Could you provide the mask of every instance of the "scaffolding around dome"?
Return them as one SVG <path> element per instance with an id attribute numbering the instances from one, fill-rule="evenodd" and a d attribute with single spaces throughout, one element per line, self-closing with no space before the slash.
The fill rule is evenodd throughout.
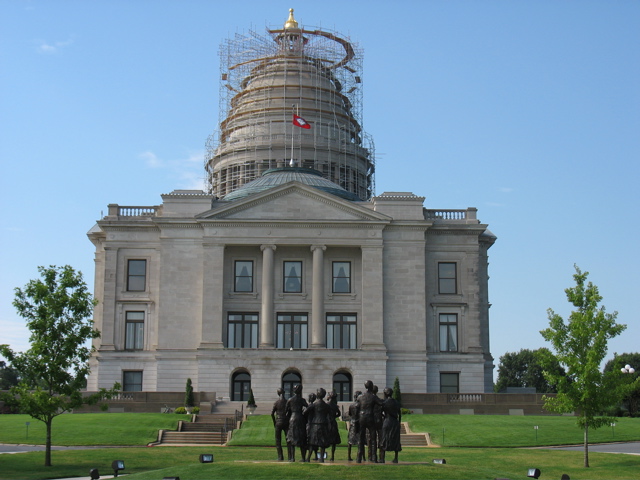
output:
<path id="1" fill-rule="evenodd" d="M 245 34 L 238 34 L 222 43 L 220 50 L 220 84 L 219 129 L 207 139 L 205 161 L 209 193 L 221 198 L 260 176 L 265 170 L 293 165 L 319 170 L 323 176 L 364 200 L 370 199 L 375 193 L 375 152 L 373 140 L 362 128 L 362 50 L 347 38 L 326 29 L 297 27 L 298 23 L 287 21 L 284 27 L 269 29 L 262 36 L 252 30 Z M 311 129 L 300 129 L 292 124 L 292 113 L 297 113 L 311 125 Z"/>

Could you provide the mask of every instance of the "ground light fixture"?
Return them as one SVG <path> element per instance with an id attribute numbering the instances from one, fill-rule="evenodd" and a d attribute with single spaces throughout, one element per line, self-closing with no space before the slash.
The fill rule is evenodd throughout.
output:
<path id="1" fill-rule="evenodd" d="M 114 477 L 118 477 L 118 475 L 120 471 L 125 469 L 125 466 L 124 461 L 120 460 L 114 460 L 111 466 L 114 471 Z"/>
<path id="2" fill-rule="evenodd" d="M 446 460 L 443 458 L 439 459 L 434 459 L 431 461 L 435 464 L 446 464 Z"/>
<path id="3" fill-rule="evenodd" d="M 163 479 L 161 480 L 180 480 L 180 477 L 163 477 Z"/>
<path id="4" fill-rule="evenodd" d="M 540 477 L 541 473 L 541 471 L 537 468 L 530 468 L 528 471 L 527 476 L 528 478 L 532 478 L 537 479 Z"/>
<path id="5" fill-rule="evenodd" d="M 98 480 L 100 477 L 98 469 L 94 468 L 90 470 L 90 479 L 93 480 Z"/>
<path id="6" fill-rule="evenodd" d="M 562 474 L 561 479 L 562 480 L 570 480 L 570 476 L 567 474 Z"/>
<path id="7" fill-rule="evenodd" d="M 214 461 L 214 455 L 212 454 L 201 454 L 200 453 L 199 458 L 200 463 L 213 463 Z"/>

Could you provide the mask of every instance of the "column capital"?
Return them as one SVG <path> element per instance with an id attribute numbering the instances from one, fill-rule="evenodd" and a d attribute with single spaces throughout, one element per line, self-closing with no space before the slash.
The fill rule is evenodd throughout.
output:
<path id="1" fill-rule="evenodd" d="M 276 246 L 275 244 L 264 244 L 260 246 L 260 250 L 263 251 L 267 250 L 265 249 L 270 249 L 274 251 L 275 251 L 277 247 Z"/>
<path id="2" fill-rule="evenodd" d="M 313 252 L 319 249 L 323 251 L 325 251 L 327 247 L 324 245 L 312 245 L 310 248 L 311 251 Z"/>

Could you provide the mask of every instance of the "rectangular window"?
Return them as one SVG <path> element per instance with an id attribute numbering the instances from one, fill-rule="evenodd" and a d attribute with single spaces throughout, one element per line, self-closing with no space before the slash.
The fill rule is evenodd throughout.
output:
<path id="1" fill-rule="evenodd" d="M 459 373 L 440 373 L 440 393 L 459 393 Z"/>
<path id="2" fill-rule="evenodd" d="M 258 348 L 258 313 L 228 313 L 228 326 L 227 348 Z"/>
<path id="3" fill-rule="evenodd" d="M 351 262 L 339 261 L 332 262 L 332 293 L 351 293 Z"/>
<path id="4" fill-rule="evenodd" d="M 355 314 L 331 314 L 326 316 L 326 341 L 327 348 L 336 349 L 357 349 L 356 336 L 357 327 Z"/>
<path id="5" fill-rule="evenodd" d="M 239 261 L 235 261 L 235 268 L 234 291 L 237 292 L 253 292 L 253 261 L 237 260 Z"/>
<path id="6" fill-rule="evenodd" d="M 283 286 L 283 291 L 286 293 L 302 293 L 302 261 L 285 261 L 283 265 L 283 275 L 284 279 Z"/>
<path id="7" fill-rule="evenodd" d="M 308 326 L 308 318 L 307 314 L 294 314 L 277 314 L 277 348 L 300 348 L 304 349 L 308 348 L 307 336 Z"/>
<path id="8" fill-rule="evenodd" d="M 457 338 L 457 332 L 458 328 L 457 321 L 457 314 L 439 314 L 440 330 L 440 352 L 454 352 L 458 351 Z"/>
<path id="9" fill-rule="evenodd" d="M 142 391 L 142 371 L 123 371 L 123 391 L 129 392 L 133 392 Z"/>
<path id="10" fill-rule="evenodd" d="M 438 265 L 438 286 L 440 294 L 457 294 L 457 274 L 456 263 L 452 262 L 440 262 Z"/>
<path id="11" fill-rule="evenodd" d="M 128 260 L 127 271 L 127 291 L 145 291 L 146 285 L 146 268 L 147 260 Z"/>
<path id="12" fill-rule="evenodd" d="M 142 350 L 144 343 L 144 319 L 145 313 L 141 311 L 127 311 L 125 315 L 125 350 Z"/>

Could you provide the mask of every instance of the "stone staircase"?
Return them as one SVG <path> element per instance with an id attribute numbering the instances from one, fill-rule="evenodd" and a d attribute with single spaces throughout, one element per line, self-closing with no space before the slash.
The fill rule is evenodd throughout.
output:
<path id="1" fill-rule="evenodd" d="M 154 445 L 222 445 L 226 444 L 230 432 L 239 426 L 241 419 L 235 414 L 221 414 L 193 415 L 192 422 L 179 422 L 178 431 L 160 430 L 158 440 Z"/>
<path id="2" fill-rule="evenodd" d="M 422 433 L 412 433 L 407 422 L 401 422 L 401 443 L 402 447 L 428 447 L 430 444 L 428 434 Z"/>

